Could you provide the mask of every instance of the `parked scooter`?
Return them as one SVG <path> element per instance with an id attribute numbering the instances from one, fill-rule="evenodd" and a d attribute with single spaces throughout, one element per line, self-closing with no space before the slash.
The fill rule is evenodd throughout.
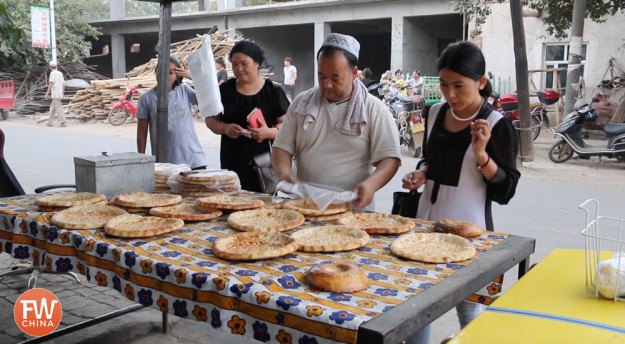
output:
<path id="1" fill-rule="evenodd" d="M 399 93 L 399 90 L 385 83 L 377 83 L 368 88 L 369 92 L 379 97 L 388 106 L 398 128 L 400 141 L 400 145 L 405 145 L 411 157 L 421 157 L 423 137 L 425 128 L 423 116 L 424 102 L 423 97 L 416 95 L 404 96 Z"/>
<path id="2" fill-rule="evenodd" d="M 589 158 L 593 156 L 615 158 L 622 162 L 625 162 L 625 124 L 617 123 L 609 123 L 604 125 L 602 129 L 608 139 L 607 144 L 603 146 L 588 145 L 583 138 L 582 131 L 585 123 L 590 122 L 594 122 L 598 116 L 596 112 L 591 105 L 583 104 L 565 117 L 562 123 L 553 129 L 553 133 L 562 139 L 553 145 L 549 151 L 549 156 L 550 160 L 556 163 L 561 163 L 567 161 L 575 154 L 582 158 Z M 598 102 L 599 98 L 593 98 L 592 103 Z"/>
<path id="3" fill-rule="evenodd" d="M 130 117 L 131 119 L 135 118 L 137 107 L 134 103 L 132 99 L 133 95 L 138 94 L 138 90 L 132 85 L 128 85 L 125 90 L 125 91 L 116 103 L 112 107 L 108 115 L 108 122 L 113 125 L 116 126 L 123 124 Z"/>

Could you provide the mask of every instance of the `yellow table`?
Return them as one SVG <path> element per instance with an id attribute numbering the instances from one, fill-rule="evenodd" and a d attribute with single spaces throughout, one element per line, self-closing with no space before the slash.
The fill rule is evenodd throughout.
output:
<path id="1" fill-rule="evenodd" d="M 499 298 L 484 312 L 455 337 L 450 343 L 617 343 L 625 343 L 625 303 L 596 297 L 585 288 L 584 250 L 564 249 L 556 249 L 516 284 Z M 604 258 L 608 258 L 610 254 L 606 254 Z"/>

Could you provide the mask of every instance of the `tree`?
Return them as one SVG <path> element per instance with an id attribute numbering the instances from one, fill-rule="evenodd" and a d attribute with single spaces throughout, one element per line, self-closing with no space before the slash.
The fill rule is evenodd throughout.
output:
<path id="1" fill-rule="evenodd" d="M 9 56 L 3 56 L 2 51 L 9 48 L 4 48 L 12 45 L 17 45 L 21 41 L 24 36 L 24 31 L 15 24 L 8 9 L 7 4 L 3 2 L 0 2 L 0 65 L 4 66 L 8 65 Z"/>
<path id="2" fill-rule="evenodd" d="M 564 39 L 568 37 L 573 17 L 573 1 L 569 0 L 523 0 L 522 3 L 530 8 L 540 10 L 542 14 L 543 23 L 547 26 L 547 32 L 559 39 Z M 470 36 L 474 37 L 481 34 L 481 26 L 491 12 L 486 0 L 450 0 L 456 11 L 464 13 L 468 20 L 474 20 L 476 27 Z M 625 1 L 621 0 L 596 0 L 588 1 L 586 8 L 586 17 L 598 23 L 604 22 L 606 14 L 613 15 L 620 11 L 625 13 Z M 504 0 L 498 0 L 499 3 L 504 2 Z"/>
<path id="3" fill-rule="evenodd" d="M 76 62 L 90 55 L 91 44 L 86 38 L 90 37 L 97 38 L 100 34 L 99 30 L 89 25 L 85 15 L 89 9 L 89 3 L 81 0 L 56 0 L 55 5 L 55 14 L 57 49 L 57 55 L 65 61 Z M 13 61 L 13 65 L 17 67 L 27 64 L 31 59 L 49 60 L 49 50 L 32 48 L 31 39 L 31 15 L 30 6 L 49 7 L 49 2 L 45 0 L 0 0 L 2 5 L 11 10 L 11 18 L 13 23 L 23 34 L 16 39 L 0 44 L 0 59 L 7 59 Z"/>

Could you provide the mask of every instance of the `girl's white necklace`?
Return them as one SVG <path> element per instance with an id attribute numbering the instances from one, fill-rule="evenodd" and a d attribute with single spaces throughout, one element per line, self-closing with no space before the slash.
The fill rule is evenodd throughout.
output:
<path id="1" fill-rule="evenodd" d="M 484 103 L 484 99 L 483 97 L 480 105 L 475 113 L 469 117 L 465 118 L 458 117 L 454 112 L 450 105 L 449 109 L 451 116 L 456 120 L 461 122 L 465 122 L 472 121 L 478 114 L 482 107 Z"/>

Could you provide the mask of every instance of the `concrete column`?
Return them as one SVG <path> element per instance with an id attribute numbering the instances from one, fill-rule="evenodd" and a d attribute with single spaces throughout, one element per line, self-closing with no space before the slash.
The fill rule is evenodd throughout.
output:
<path id="1" fill-rule="evenodd" d="M 125 49 L 125 39 L 124 35 L 120 34 L 111 34 L 111 49 L 112 66 L 113 78 L 124 78 L 126 72 Z"/>
<path id="2" fill-rule="evenodd" d="M 389 69 L 394 71 L 396 68 L 400 68 L 404 69 L 403 64 L 403 56 L 404 34 L 404 18 L 400 16 L 396 17 L 392 17 L 391 30 L 391 64 L 389 67 Z"/>
<path id="3" fill-rule="evenodd" d="M 110 19 L 113 20 L 121 20 L 125 18 L 125 0 L 110 0 L 109 4 L 110 10 Z"/>
<path id="4" fill-rule="evenodd" d="M 314 52 L 313 56 L 314 60 L 313 62 L 314 68 L 314 85 L 317 86 L 318 84 L 318 80 L 317 76 L 318 70 L 317 62 L 316 58 L 317 52 L 321 46 L 327 34 L 331 33 L 331 24 L 324 22 L 314 22 Z"/>

